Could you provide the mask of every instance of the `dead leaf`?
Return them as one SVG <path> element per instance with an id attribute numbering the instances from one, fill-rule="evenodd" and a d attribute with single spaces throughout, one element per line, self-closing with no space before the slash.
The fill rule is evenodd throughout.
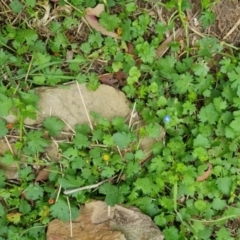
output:
<path id="1" fill-rule="evenodd" d="M 180 28 L 178 29 L 172 34 L 157 48 L 156 53 L 156 58 L 160 58 L 161 57 L 167 52 L 169 48 L 169 44 L 176 38 L 180 35 L 183 30 L 184 29 Z"/>
<path id="2" fill-rule="evenodd" d="M 212 169 L 212 164 L 209 163 L 208 166 L 208 170 L 203 173 L 203 175 L 199 176 L 198 178 L 197 176 L 197 181 L 200 182 L 205 180 L 211 175 Z"/>
<path id="3" fill-rule="evenodd" d="M 126 84 L 126 80 L 128 76 L 128 75 L 121 70 L 117 71 L 119 72 L 114 73 L 114 80 L 115 78 L 118 82 L 120 87 L 121 86 L 124 86 Z"/>
<path id="4" fill-rule="evenodd" d="M 114 86 L 114 84 L 115 84 L 119 81 L 116 79 L 114 79 L 114 77 L 112 73 L 105 73 L 107 74 L 99 75 L 98 77 L 99 79 L 102 83 L 107 85 Z"/>
<path id="5" fill-rule="evenodd" d="M 97 31 L 104 35 L 119 39 L 121 38 L 117 33 L 108 31 L 103 27 L 100 25 L 98 19 L 95 17 L 99 17 L 99 16 L 104 10 L 104 4 L 99 4 L 94 8 L 87 8 L 86 10 L 86 14 L 83 19 L 83 20 L 85 19 L 90 26 Z"/>
<path id="6" fill-rule="evenodd" d="M 114 73 L 114 78 L 118 80 L 119 81 L 125 81 L 127 78 L 127 74 L 125 73 L 121 70 L 119 70 L 119 71 Z"/>
<path id="7" fill-rule="evenodd" d="M 104 10 L 104 4 L 99 4 L 94 8 L 86 8 L 86 14 L 88 15 L 92 15 L 97 17 L 101 16 L 100 15 Z"/>
<path id="8" fill-rule="evenodd" d="M 67 50 L 66 55 L 66 60 L 68 61 L 73 59 L 73 56 L 74 54 L 72 50 Z"/>
<path id="9" fill-rule="evenodd" d="M 134 55 L 134 47 L 132 43 L 130 41 L 129 43 L 128 41 L 127 46 L 126 52 L 129 54 Z"/>
<path id="10" fill-rule="evenodd" d="M 50 173 L 49 168 L 46 168 L 42 169 L 39 171 L 35 180 L 35 182 L 42 181 L 44 181 L 48 179 Z"/>

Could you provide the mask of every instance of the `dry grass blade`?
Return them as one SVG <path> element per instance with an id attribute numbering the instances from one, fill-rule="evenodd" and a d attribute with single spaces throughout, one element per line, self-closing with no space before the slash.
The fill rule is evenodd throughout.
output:
<path id="1" fill-rule="evenodd" d="M 83 104 L 86 115 L 89 122 L 89 127 L 90 125 L 91 130 L 93 130 L 93 126 L 88 112 L 86 106 L 82 93 L 78 82 L 76 81 L 77 86 L 79 93 L 81 99 Z"/>
<path id="2" fill-rule="evenodd" d="M 167 52 L 169 48 L 169 44 L 182 33 L 183 29 L 181 28 L 178 29 L 173 33 L 160 45 L 156 51 L 156 58 L 160 58 L 161 57 Z"/>
<path id="3" fill-rule="evenodd" d="M 228 36 L 229 36 L 237 29 L 240 24 L 240 17 L 238 20 L 230 30 L 223 38 L 224 41 Z"/>
<path id="4" fill-rule="evenodd" d="M 208 170 L 204 172 L 201 176 L 197 177 L 197 181 L 200 182 L 205 180 L 211 175 L 212 169 L 212 164 L 209 163 L 208 166 Z"/>

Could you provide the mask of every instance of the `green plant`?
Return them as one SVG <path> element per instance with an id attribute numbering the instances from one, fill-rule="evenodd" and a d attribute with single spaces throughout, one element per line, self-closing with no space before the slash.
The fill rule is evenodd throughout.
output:
<path id="1" fill-rule="evenodd" d="M 99 17 L 99 23 L 109 31 L 117 32 L 122 39 L 116 39 L 103 35 L 84 24 L 78 25 L 87 8 L 96 6 L 96 1 L 60 1 L 56 4 L 62 7 L 51 19 L 47 9 L 53 10 L 53 5 L 48 1 L 41 3 L 31 0 L 24 1 L 14 0 L 8 6 L 4 4 L 0 8 L 5 15 L 1 18 L 2 25 L 0 37 L 0 138 L 13 146 L 0 159 L 0 239 L 45 239 L 45 231 L 48 224 L 54 217 L 66 221 L 71 221 L 78 216 L 78 205 L 93 199 L 103 199 L 110 205 L 123 203 L 136 206 L 151 217 L 163 232 L 166 240 L 177 239 L 239 239 L 240 232 L 234 229 L 240 211 L 239 198 L 239 145 L 240 121 L 239 110 L 240 82 L 239 48 L 232 51 L 230 44 L 224 44 L 211 36 L 202 37 L 192 46 L 185 11 L 189 9 L 189 1 L 167 1 L 151 5 L 147 0 L 136 5 L 136 1 L 102 1 L 105 5 L 105 11 Z M 65 127 L 65 123 L 53 116 L 45 119 L 42 126 L 37 129 L 33 129 L 23 123 L 28 118 L 36 118 L 38 97 L 33 88 L 40 86 L 56 86 L 74 80 L 80 83 L 87 83 L 88 89 L 95 90 L 99 85 L 99 75 L 106 73 L 127 74 L 121 89 L 134 104 L 136 110 L 144 121 L 144 125 L 137 129 L 119 116 L 109 121 L 92 112 L 95 123 L 93 129 L 86 125 L 75 125 L 74 133 L 68 140 L 58 143 L 61 155 L 58 162 L 52 162 L 45 154 L 46 149 Z M 176 39 L 163 57 L 157 58 L 156 51 L 165 39 L 165 34 L 175 26 L 179 26 L 178 18 L 185 32 L 186 46 Z M 211 11 L 212 3 L 206 0 L 202 2 L 202 11 L 200 20 L 204 29 L 215 20 Z M 151 156 L 145 160 L 145 153 L 141 147 L 141 140 L 146 137 L 157 139 L 150 149 Z M 18 170 L 18 179 L 12 182 L 8 180 L 1 165 L 9 167 L 14 165 Z M 169 13 L 166 24 L 157 20 L 153 10 L 156 6 L 164 8 Z M 17 119 L 14 123 L 7 123 L 4 117 L 10 113 Z"/>

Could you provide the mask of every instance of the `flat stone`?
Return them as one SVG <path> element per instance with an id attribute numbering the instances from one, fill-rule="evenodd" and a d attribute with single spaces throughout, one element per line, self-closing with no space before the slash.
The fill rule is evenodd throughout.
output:
<path id="1" fill-rule="evenodd" d="M 66 86 L 48 87 L 38 87 L 34 90 L 39 96 L 38 109 L 39 109 L 36 120 L 27 118 L 24 122 L 27 125 L 32 125 L 41 124 L 46 117 L 51 116 L 57 117 L 63 120 L 67 125 L 65 130 L 69 130 L 77 124 L 88 124 L 89 122 L 88 115 L 93 122 L 93 118 L 89 114 L 91 112 L 97 113 L 108 120 L 110 120 L 115 117 L 122 117 L 127 118 L 131 112 L 130 103 L 124 93 L 110 86 L 102 84 L 94 91 L 88 90 L 85 84 L 72 83 Z M 10 114 L 4 118 L 7 122 L 12 123 L 16 122 L 16 117 L 14 115 Z"/>
<path id="2" fill-rule="evenodd" d="M 96 91 L 92 91 L 88 90 L 85 84 L 80 84 L 75 83 L 62 87 L 42 87 L 36 88 L 36 93 L 39 95 L 40 99 L 38 104 L 39 110 L 38 116 L 36 121 L 29 123 L 32 124 L 38 124 L 42 123 L 43 119 L 49 116 L 53 116 L 57 117 L 61 119 L 68 125 L 67 129 L 72 128 L 77 124 L 84 124 L 89 123 L 89 121 L 87 113 L 94 112 L 100 114 L 100 116 L 110 120 L 115 117 L 119 116 L 127 118 L 131 111 L 129 102 L 126 97 L 124 93 L 112 87 L 105 85 L 100 85 Z M 91 122 L 94 119 L 90 116 Z"/>
<path id="3" fill-rule="evenodd" d="M 93 203 L 88 203 L 81 207 L 78 218 L 73 221 L 72 226 L 72 238 L 70 233 L 71 231 L 69 222 L 65 222 L 58 220 L 60 219 L 55 219 L 49 223 L 47 233 L 47 240 L 69 240 L 67 239 L 76 240 L 126 240 L 125 235 L 120 232 L 111 230 L 109 221 L 104 221 L 100 223 L 94 223 L 94 217 L 98 212 L 102 213 L 103 209 L 106 209 L 105 204 L 101 202 L 91 202 Z M 104 218 L 108 215 L 105 215 L 104 217 Z M 104 210 L 104 214 L 106 213 Z"/>
<path id="4" fill-rule="evenodd" d="M 73 236 L 71 239 L 76 240 L 98 240 L 102 239 L 107 240 L 163 240 L 164 236 L 159 229 L 148 216 L 142 213 L 139 209 L 134 207 L 128 208 L 116 204 L 114 207 L 108 207 L 105 202 L 99 201 L 93 201 L 82 206 L 80 210 L 80 216 L 73 221 L 72 232 L 73 230 Z M 69 222 L 63 222 L 56 219 L 49 223 L 47 234 L 47 240 L 65 240 L 70 239 L 70 226 Z"/>

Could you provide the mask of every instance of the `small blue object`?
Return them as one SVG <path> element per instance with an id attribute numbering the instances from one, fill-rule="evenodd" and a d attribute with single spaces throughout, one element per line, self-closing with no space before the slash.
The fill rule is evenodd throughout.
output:
<path id="1" fill-rule="evenodd" d="M 171 121 L 171 120 L 170 116 L 166 115 L 163 119 L 164 122 L 167 123 Z"/>

